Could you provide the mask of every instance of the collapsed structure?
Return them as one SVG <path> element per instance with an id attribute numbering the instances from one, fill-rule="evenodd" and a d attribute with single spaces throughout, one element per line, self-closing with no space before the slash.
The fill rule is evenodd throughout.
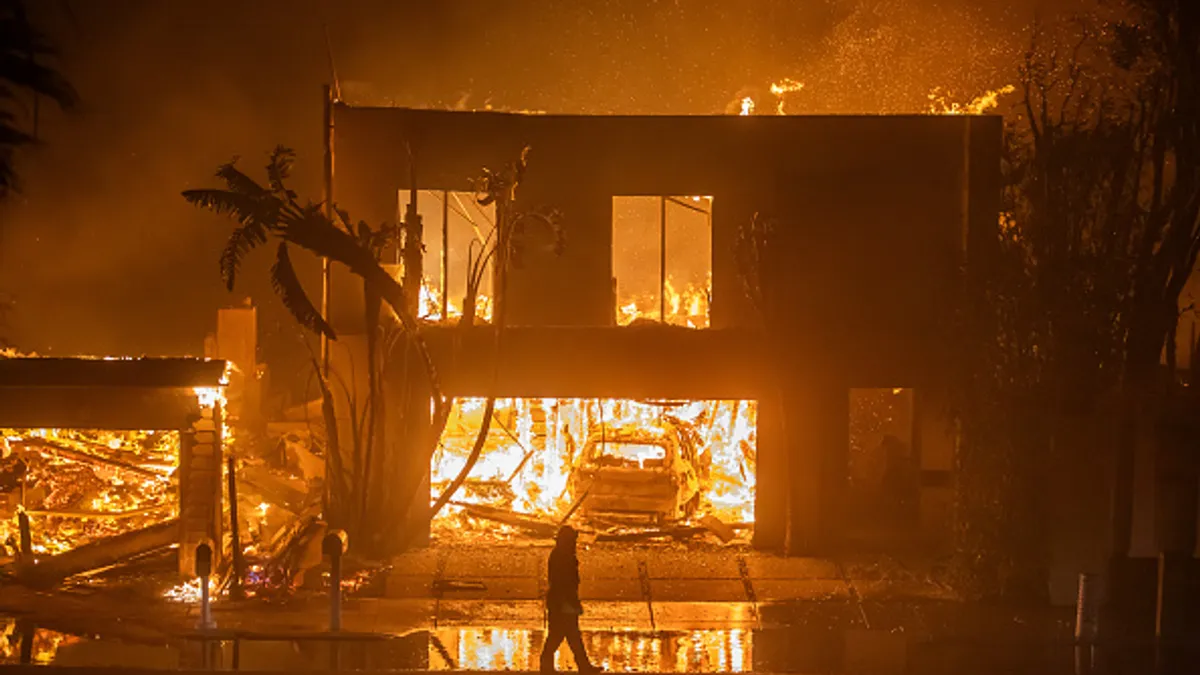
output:
<path id="1" fill-rule="evenodd" d="M 0 362 L 0 437 L 7 475 L 0 485 L 0 543 L 20 560 L 23 553 L 28 564 L 17 572 L 43 584 L 165 549 L 179 548 L 180 572 L 190 577 L 194 547 L 204 541 L 219 543 L 223 540 L 222 475 L 224 450 L 223 389 L 228 380 L 225 361 L 182 358 L 107 359 L 72 358 L 2 358 Z M 12 532 L 17 513 L 34 520 L 36 531 Z"/>
<path id="2" fill-rule="evenodd" d="M 669 426 L 691 436 L 688 464 L 670 481 L 685 503 L 671 518 L 685 521 L 717 512 L 712 477 L 687 477 L 687 471 L 722 462 L 722 481 L 741 476 L 740 503 L 718 505 L 750 519 L 717 529 L 752 529 L 754 546 L 819 553 L 837 544 L 846 526 L 851 389 L 868 388 L 912 392 L 911 429 L 897 454 L 913 471 L 921 527 L 934 532 L 946 529 L 953 442 L 941 401 L 949 370 L 951 312 L 966 269 L 980 269 L 999 211 L 1001 119 L 983 116 L 761 117 L 644 117 L 531 115 L 357 107 L 328 102 L 327 190 L 337 204 L 368 223 L 397 222 L 408 204 L 424 222 L 425 277 L 438 306 L 462 305 L 455 287 L 468 270 L 451 265 L 484 244 L 489 214 L 470 200 L 481 167 L 502 168 L 530 148 L 529 163 L 516 198 L 521 208 L 552 207 L 561 217 L 561 238 L 532 232 L 504 287 L 505 326 L 481 324 L 462 332 L 434 319 L 423 330 L 445 392 L 468 411 L 497 396 L 502 410 L 480 461 L 494 456 L 499 462 L 472 472 L 477 490 L 457 493 L 462 508 L 534 531 L 596 501 L 574 477 L 607 462 L 610 474 L 664 469 L 674 455 L 658 440 Z M 471 429 L 448 430 L 431 467 L 420 451 L 416 428 L 428 420 L 424 370 L 402 342 L 386 358 L 384 428 L 370 491 L 384 493 L 400 475 L 424 474 L 436 487 L 448 483 L 470 450 Z M 328 287 L 329 315 L 340 336 L 332 356 L 343 380 L 364 383 L 361 282 L 334 270 Z M 748 299 L 736 255 L 739 232 L 757 216 L 773 219 L 778 264 L 763 283 L 777 290 L 772 316 L 763 317 Z M 401 524 L 396 541 L 409 545 L 428 540 L 430 513 L 423 496 L 410 505 L 368 500 L 368 517 Z M 632 200 L 645 199 L 661 216 L 632 223 L 623 216 Z M 686 292 L 671 272 L 678 250 L 692 250 Z M 738 431 L 714 432 L 730 410 L 755 412 Z M 650 302 L 621 288 L 648 289 L 628 272 L 643 268 L 650 279 Z M 670 209 L 702 213 L 686 228 L 671 226 Z M 637 502 L 639 487 L 612 478 L 608 488 Z M 451 221 L 457 218 L 476 230 L 456 247 Z M 656 513 L 661 507 L 598 509 Z M 539 462 L 551 448 L 558 459 Z M 694 493 L 703 506 L 687 506 Z"/>

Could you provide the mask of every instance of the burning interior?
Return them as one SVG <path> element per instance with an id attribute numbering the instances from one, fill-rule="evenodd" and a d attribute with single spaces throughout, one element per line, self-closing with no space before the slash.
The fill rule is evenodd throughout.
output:
<path id="1" fill-rule="evenodd" d="M 92 542 L 128 532 L 140 530 L 175 518 L 178 514 L 179 431 L 114 431 L 98 429 L 0 429 L 0 547 L 13 554 L 20 550 L 21 533 L 16 515 L 20 510 L 38 521 L 36 536 L 29 536 L 33 554 L 56 555 Z"/>
<path id="2" fill-rule="evenodd" d="M 499 398 L 482 449 L 453 500 L 433 519 L 433 536 L 440 540 L 475 539 L 509 541 L 552 537 L 559 523 L 569 520 L 586 534 L 600 540 L 688 539 L 711 533 L 724 542 L 751 539 L 755 504 L 757 401 L 738 400 L 661 401 L 655 400 L 556 398 Z M 484 398 L 458 398 L 431 466 L 431 484 L 436 499 L 467 466 L 483 420 Z"/>

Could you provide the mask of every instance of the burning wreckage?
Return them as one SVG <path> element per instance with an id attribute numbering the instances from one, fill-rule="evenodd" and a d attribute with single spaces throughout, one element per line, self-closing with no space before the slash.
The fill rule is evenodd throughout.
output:
<path id="1" fill-rule="evenodd" d="M 493 421 L 477 463 L 450 504 L 433 518 L 433 537 L 441 542 L 474 538 L 496 541 L 548 539 L 566 519 L 597 541 L 646 541 L 660 539 L 692 539 L 709 533 L 725 542 L 748 539 L 753 520 L 756 403 L 752 401 L 643 401 L 608 399 L 515 399 L 498 400 Z M 478 428 L 484 401 L 475 397 L 457 400 L 433 461 L 431 483 L 435 494 L 441 493 L 466 463 Z"/>
<path id="2" fill-rule="evenodd" d="M 301 586 L 321 586 L 321 575 L 304 575 L 321 562 L 320 542 L 326 530 L 321 514 L 324 461 L 319 439 L 302 423 L 275 425 L 275 442 L 237 438 L 239 401 L 228 401 L 229 381 L 243 379 L 226 361 L 200 359 L 57 359 L 0 357 L 0 396 L 5 404 L 0 413 L 0 583 L 15 583 L 34 588 L 132 582 L 147 583 L 165 598 L 189 602 L 197 596 L 199 583 L 193 577 L 192 553 L 200 542 L 217 543 L 213 587 L 248 597 L 268 597 Z M 354 589 L 363 582 L 363 575 L 354 575 L 344 584 Z"/>

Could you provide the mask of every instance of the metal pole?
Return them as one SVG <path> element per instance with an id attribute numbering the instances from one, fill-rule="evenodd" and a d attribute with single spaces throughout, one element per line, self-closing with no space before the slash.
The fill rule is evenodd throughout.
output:
<path id="1" fill-rule="evenodd" d="M 238 496 L 234 457 L 230 456 L 227 461 L 227 486 L 230 505 L 231 534 L 232 542 L 232 559 L 233 571 L 230 589 L 230 594 L 233 599 L 239 600 L 244 598 L 243 582 L 244 576 L 244 566 L 243 551 L 240 541 L 240 525 L 238 511 Z"/>
<path id="2" fill-rule="evenodd" d="M 448 306 L 449 265 L 448 240 L 449 191 L 444 190 L 442 201 L 442 226 L 441 239 L 442 243 L 441 260 L 441 297 L 442 321 L 449 321 Z"/>
<path id="3" fill-rule="evenodd" d="M 323 550 L 330 560 L 330 632 L 337 632 L 341 630 L 341 604 L 342 556 L 346 547 L 346 539 L 343 531 L 334 531 L 327 534 L 322 543 Z"/>
<path id="4" fill-rule="evenodd" d="M 22 558 L 28 558 L 32 556 L 32 549 L 30 519 L 28 513 L 22 509 L 18 514 L 19 539 L 20 551 Z"/>
<path id="5" fill-rule="evenodd" d="M 660 198 L 660 322 L 666 324 L 666 312 L 665 314 L 666 300 L 665 292 L 666 286 L 666 249 L 667 245 L 666 224 L 666 211 L 667 199 L 665 195 Z"/>
<path id="6" fill-rule="evenodd" d="M 334 139 L 334 121 L 332 88 L 328 85 L 323 85 L 324 111 L 323 134 L 324 145 L 322 202 L 324 215 L 332 220 L 334 213 L 333 207 Z M 322 300 L 321 313 L 326 322 L 330 321 L 332 283 L 330 258 L 322 257 Z M 320 343 L 322 370 L 325 377 L 330 375 L 330 348 L 328 338 L 322 334 Z"/>
<path id="7" fill-rule="evenodd" d="M 206 575 L 200 578 L 201 584 L 201 624 L 203 629 L 208 629 L 211 625 L 210 588 L 210 577 Z"/>

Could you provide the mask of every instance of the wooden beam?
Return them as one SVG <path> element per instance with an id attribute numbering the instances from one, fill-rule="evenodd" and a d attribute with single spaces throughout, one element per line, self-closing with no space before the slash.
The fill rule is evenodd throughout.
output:
<path id="1" fill-rule="evenodd" d="M 219 385 L 226 369 L 225 361 L 189 358 L 90 359 L 74 358 L 18 358 L 14 359 L 0 359 L 0 388 L 15 387 L 123 387 L 210 387 Z"/>
<path id="2" fill-rule="evenodd" d="M 0 427 L 17 428 L 95 428 L 115 430 L 179 430 L 200 413 L 199 403 L 192 389 L 152 389 L 132 387 L 36 387 L 0 386 Z"/>

